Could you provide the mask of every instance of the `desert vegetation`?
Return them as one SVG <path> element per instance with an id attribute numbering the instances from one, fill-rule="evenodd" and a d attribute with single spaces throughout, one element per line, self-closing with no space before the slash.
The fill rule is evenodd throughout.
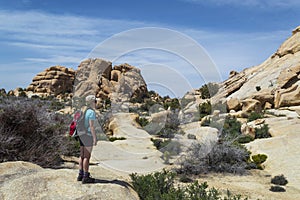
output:
<path id="1" fill-rule="evenodd" d="M 79 146 L 76 141 L 66 136 L 68 128 L 66 125 L 70 123 L 70 117 L 56 113 L 52 110 L 53 106 L 52 101 L 36 99 L 31 99 L 20 97 L 0 97 L 0 161 L 13 161 L 20 160 L 32 162 L 44 167 L 58 167 L 61 163 L 61 155 L 77 155 L 79 152 Z"/>
<path id="2" fill-rule="evenodd" d="M 222 143 L 210 144 L 206 144 L 194 143 L 188 150 L 186 155 L 181 159 L 179 168 L 176 170 L 180 174 L 195 175 L 204 174 L 209 172 L 226 173 L 240 174 L 244 174 L 251 165 L 248 161 L 249 159 L 250 153 L 242 146 L 237 145 L 230 142 L 224 142 Z"/>
<path id="3" fill-rule="evenodd" d="M 243 197 L 240 195 L 232 195 L 228 190 L 226 194 L 221 194 L 221 192 L 214 188 L 209 188 L 207 182 L 201 183 L 197 181 L 185 185 L 181 187 L 175 184 L 176 180 L 176 173 L 164 170 L 165 171 L 152 173 L 153 174 L 143 175 L 131 174 L 132 183 L 133 187 L 138 194 L 141 200 L 159 199 L 164 200 L 169 200 L 173 199 L 182 200 L 188 199 L 195 200 L 233 200 L 248 199 Z"/>
<path id="4" fill-rule="evenodd" d="M 204 84 L 199 90 L 201 93 L 202 100 L 203 99 L 209 99 L 213 96 L 218 92 L 219 88 L 218 84 L 214 83 L 206 83 L 208 84 Z"/>
<path id="5" fill-rule="evenodd" d="M 270 191 L 275 192 L 284 192 L 287 190 L 282 186 L 285 186 L 288 182 L 286 178 L 283 174 L 279 175 L 278 175 L 274 177 L 271 179 L 271 183 L 273 184 L 270 189 Z"/>

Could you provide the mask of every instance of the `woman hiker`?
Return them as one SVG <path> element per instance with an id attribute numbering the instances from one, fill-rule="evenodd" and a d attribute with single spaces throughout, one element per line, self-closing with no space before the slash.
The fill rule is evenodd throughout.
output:
<path id="1" fill-rule="evenodd" d="M 82 181 L 83 184 L 88 183 L 94 183 L 95 179 L 90 176 L 89 169 L 89 164 L 93 147 L 97 144 L 97 140 L 96 136 L 94 123 L 96 119 L 96 114 L 94 110 L 95 108 L 96 102 L 96 98 L 94 95 L 90 95 L 85 98 L 87 108 L 84 110 L 86 110 L 85 115 L 85 120 L 86 134 L 79 137 L 80 147 L 79 168 L 79 174 L 77 178 L 78 181 Z"/>

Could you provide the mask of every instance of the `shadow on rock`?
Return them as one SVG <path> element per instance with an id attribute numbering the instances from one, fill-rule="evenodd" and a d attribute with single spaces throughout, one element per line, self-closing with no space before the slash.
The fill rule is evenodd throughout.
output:
<path id="1" fill-rule="evenodd" d="M 128 182 L 115 179 L 116 180 L 107 180 L 99 179 L 95 179 L 94 185 L 95 184 L 99 183 L 102 184 L 116 184 L 127 188 L 129 187 L 133 189 L 133 188 Z"/>

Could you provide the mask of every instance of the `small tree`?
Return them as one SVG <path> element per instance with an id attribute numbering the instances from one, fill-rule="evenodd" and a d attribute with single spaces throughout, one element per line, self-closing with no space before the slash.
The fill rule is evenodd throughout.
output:
<path id="1" fill-rule="evenodd" d="M 202 99 L 208 99 L 215 95 L 218 92 L 219 88 L 218 84 L 214 83 L 210 83 L 203 85 L 200 89 Z"/>
<path id="2" fill-rule="evenodd" d="M 206 102 L 203 102 L 205 103 L 199 104 L 198 110 L 199 109 L 200 118 L 202 118 L 206 116 L 211 114 L 212 110 L 212 107 L 210 101 Z"/>
<path id="3" fill-rule="evenodd" d="M 271 137 L 270 133 L 269 132 L 269 128 L 267 124 L 265 124 L 260 128 L 255 128 L 255 139 L 262 138 L 267 138 Z"/>

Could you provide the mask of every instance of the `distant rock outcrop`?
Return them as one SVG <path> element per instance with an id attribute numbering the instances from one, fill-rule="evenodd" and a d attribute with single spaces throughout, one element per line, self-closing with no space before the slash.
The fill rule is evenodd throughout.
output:
<path id="1" fill-rule="evenodd" d="M 39 73 L 33 78 L 32 83 L 26 88 L 27 92 L 31 92 L 42 96 L 47 96 L 52 95 L 56 96 L 60 94 L 72 93 L 72 90 L 74 81 L 75 71 L 72 69 L 61 66 L 53 66 L 49 68 L 48 68 L 44 71 Z"/>
<path id="2" fill-rule="evenodd" d="M 44 71 L 37 74 L 33 79 L 32 83 L 27 87 L 26 92 L 28 96 L 36 95 L 41 96 L 49 96 L 51 95 L 57 97 L 60 95 L 70 94 L 69 97 L 84 97 L 92 93 L 102 100 L 110 99 L 111 101 L 118 102 L 122 102 L 127 101 L 131 98 L 135 97 L 144 96 L 147 91 L 147 86 L 141 74 L 139 69 L 128 64 L 123 64 L 112 67 L 112 63 L 98 58 L 94 59 L 90 58 L 81 62 L 76 71 L 72 69 L 60 66 L 54 66 L 49 68 Z"/>
<path id="3" fill-rule="evenodd" d="M 146 95 L 144 94 L 147 93 L 147 86 L 141 74 L 139 69 L 135 67 L 128 64 L 123 64 L 112 67 L 112 63 L 101 59 L 88 59 L 82 62 L 81 62 L 75 75 L 74 90 L 74 97 L 83 97 L 89 94 L 93 94 L 97 97 L 103 100 L 110 99 L 116 107 L 122 106 L 118 104 L 121 103 L 128 102 L 130 98 Z"/>
<path id="4" fill-rule="evenodd" d="M 292 36 L 285 41 L 273 55 L 260 65 L 246 69 L 239 73 L 231 71 L 229 79 L 223 82 L 219 90 L 218 94 L 213 97 L 212 101 L 218 102 L 221 98 L 222 102 L 227 101 L 227 108 L 237 111 L 240 110 L 251 111 L 254 109 L 245 109 L 245 107 L 238 102 L 253 101 L 259 101 L 261 109 L 268 108 L 276 108 L 294 106 L 300 105 L 300 26 L 293 31 Z M 258 108 L 257 105 L 255 110 Z"/>

